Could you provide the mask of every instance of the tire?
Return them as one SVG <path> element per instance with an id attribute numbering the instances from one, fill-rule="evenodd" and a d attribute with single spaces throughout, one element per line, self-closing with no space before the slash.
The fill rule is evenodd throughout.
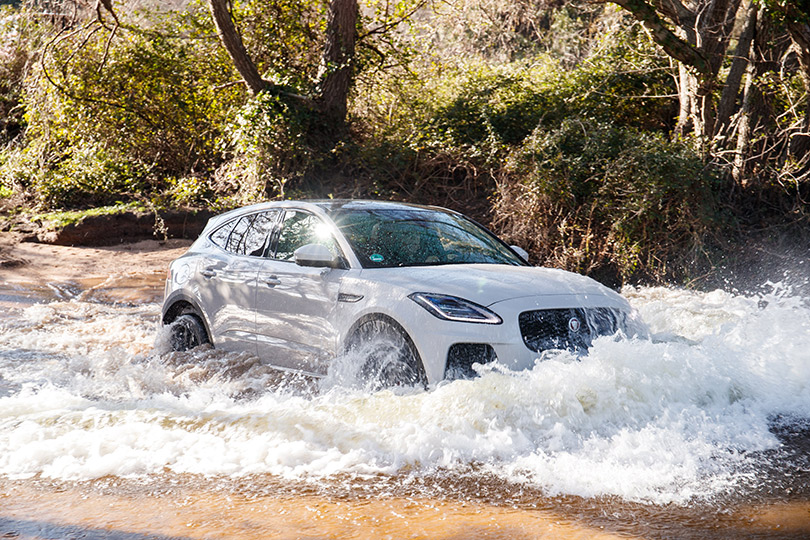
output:
<path id="1" fill-rule="evenodd" d="M 187 351 L 199 346 L 210 342 L 205 328 L 202 322 L 196 315 L 190 314 L 182 314 L 175 319 L 170 325 L 170 343 L 173 351 Z"/>
<path id="2" fill-rule="evenodd" d="M 357 352 L 364 359 L 358 375 L 373 389 L 413 386 L 428 386 L 422 363 L 413 343 L 405 331 L 394 322 L 385 318 L 373 318 L 362 322 L 355 330 L 346 349 L 350 352 Z"/>

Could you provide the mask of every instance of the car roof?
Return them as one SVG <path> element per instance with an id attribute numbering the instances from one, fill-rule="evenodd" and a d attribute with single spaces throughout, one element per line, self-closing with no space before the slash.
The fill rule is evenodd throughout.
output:
<path id="1" fill-rule="evenodd" d="M 439 207 L 392 201 L 369 200 L 357 199 L 330 199 L 324 200 L 302 201 L 311 203 L 322 208 L 328 213 L 335 213 L 344 210 L 368 210 L 387 209 L 391 210 L 398 209 L 421 209 L 439 211 L 448 211 Z"/>
<path id="2" fill-rule="evenodd" d="M 450 210 L 436 206 L 428 206 L 402 202 L 359 199 L 315 199 L 311 200 L 280 200 L 263 202 L 236 208 L 213 217 L 209 221 L 204 232 L 212 230 L 235 216 L 277 208 L 279 209 L 290 208 L 308 209 L 316 213 L 321 213 L 331 216 L 339 213 L 343 210 L 377 210 L 416 209 L 455 213 Z"/>
<path id="3" fill-rule="evenodd" d="M 312 200 L 287 200 L 262 202 L 234 209 L 214 217 L 215 222 L 221 222 L 234 215 L 253 212 L 275 208 L 297 208 L 314 210 L 317 208 L 328 214 L 334 214 L 344 210 L 420 209 L 445 212 L 450 210 L 439 207 L 392 201 L 388 201 L 357 199 L 314 199 Z"/>

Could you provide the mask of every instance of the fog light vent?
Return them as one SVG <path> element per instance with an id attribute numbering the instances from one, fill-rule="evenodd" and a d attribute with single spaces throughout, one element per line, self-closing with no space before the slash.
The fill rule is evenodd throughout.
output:
<path id="1" fill-rule="evenodd" d="M 470 378 L 476 375 L 475 371 L 471 368 L 474 363 L 485 364 L 496 360 L 497 358 L 493 348 L 489 344 L 471 343 L 458 343 L 451 346 L 448 352 L 445 374 L 446 379 Z"/>

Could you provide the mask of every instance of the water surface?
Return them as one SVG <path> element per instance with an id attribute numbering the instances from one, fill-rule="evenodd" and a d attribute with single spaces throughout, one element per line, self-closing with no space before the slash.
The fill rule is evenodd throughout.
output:
<path id="1" fill-rule="evenodd" d="M 599 338 L 582 358 L 561 351 L 542 356 L 531 371 L 512 372 L 496 365 L 481 369 L 478 378 L 441 383 L 429 390 L 372 391 L 353 377 L 353 358 L 340 359 L 326 380 L 295 377 L 261 365 L 254 357 L 209 350 L 170 354 L 158 325 L 157 276 L 130 277 L 121 281 L 0 287 L 0 531 L 35 538 L 72 534 L 70 526 L 101 538 L 139 538 L 149 534 L 185 537 L 299 537 L 306 521 L 311 538 L 375 537 L 476 538 L 632 536 L 645 537 L 806 537 L 810 532 L 810 314 L 808 300 L 777 285 L 757 295 L 661 288 L 624 289 L 624 293 L 651 329 L 651 340 Z M 127 517 L 116 508 L 136 507 Z"/>

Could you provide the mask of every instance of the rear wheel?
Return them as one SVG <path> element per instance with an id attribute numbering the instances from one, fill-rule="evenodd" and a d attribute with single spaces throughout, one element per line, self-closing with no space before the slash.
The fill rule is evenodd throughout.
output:
<path id="1" fill-rule="evenodd" d="M 170 326 L 170 342 L 173 351 L 187 351 L 199 346 L 210 342 L 205 328 L 202 322 L 196 315 L 190 314 L 182 314 L 173 321 Z"/>
<path id="2" fill-rule="evenodd" d="M 421 361 L 414 345 L 403 329 L 394 322 L 383 318 L 373 318 L 365 321 L 358 326 L 348 344 L 347 350 L 362 355 L 363 363 L 358 374 L 376 389 L 403 386 L 426 386 L 427 381 Z"/>

